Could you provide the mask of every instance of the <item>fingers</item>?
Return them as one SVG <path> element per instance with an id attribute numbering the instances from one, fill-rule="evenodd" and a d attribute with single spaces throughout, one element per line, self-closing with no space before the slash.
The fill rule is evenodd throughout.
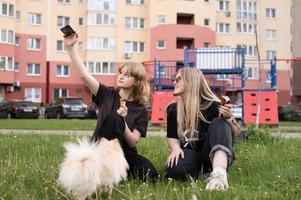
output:
<path id="1" fill-rule="evenodd" d="M 123 117 L 126 117 L 128 112 L 128 108 L 126 106 L 123 106 L 119 107 L 119 109 L 117 111 L 118 114 Z"/>
<path id="2" fill-rule="evenodd" d="M 184 159 L 184 153 L 182 149 L 181 150 L 180 155 L 181 153 L 181 158 Z"/>
<path id="3" fill-rule="evenodd" d="M 224 105 L 226 106 L 220 106 L 219 110 L 220 114 L 221 115 L 226 118 L 227 118 L 231 117 L 232 113 L 231 109 L 231 105 L 229 104 Z"/>

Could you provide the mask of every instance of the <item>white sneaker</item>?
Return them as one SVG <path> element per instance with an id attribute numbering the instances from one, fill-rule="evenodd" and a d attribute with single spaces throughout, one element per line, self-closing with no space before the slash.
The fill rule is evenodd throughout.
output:
<path id="1" fill-rule="evenodd" d="M 207 183 L 205 189 L 210 191 L 215 190 L 226 191 L 229 187 L 227 177 L 227 173 L 217 173 L 214 171 L 209 175 L 211 176 L 207 179 Z"/>

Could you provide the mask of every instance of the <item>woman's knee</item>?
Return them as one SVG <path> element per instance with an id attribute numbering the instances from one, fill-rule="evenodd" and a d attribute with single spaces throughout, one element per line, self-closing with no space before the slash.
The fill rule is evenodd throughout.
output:
<path id="1" fill-rule="evenodd" d="M 185 169 L 184 170 L 183 166 L 179 166 L 179 163 L 178 165 L 174 165 L 171 167 L 167 167 L 166 170 L 166 178 L 169 178 L 182 181 L 186 181 L 187 179 L 187 175 Z"/>

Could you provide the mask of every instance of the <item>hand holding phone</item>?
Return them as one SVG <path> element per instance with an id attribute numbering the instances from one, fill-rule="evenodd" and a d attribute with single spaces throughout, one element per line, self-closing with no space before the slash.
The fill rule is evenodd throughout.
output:
<path id="1" fill-rule="evenodd" d="M 73 34 L 74 32 L 75 34 L 75 32 L 71 26 L 69 25 L 68 25 L 64 26 L 64 27 L 60 29 L 64 34 L 64 37 L 67 37 Z"/>
<path id="2" fill-rule="evenodd" d="M 229 103 L 230 103 L 230 98 L 227 96 L 222 96 L 221 101 L 221 105 L 223 106 Z"/>

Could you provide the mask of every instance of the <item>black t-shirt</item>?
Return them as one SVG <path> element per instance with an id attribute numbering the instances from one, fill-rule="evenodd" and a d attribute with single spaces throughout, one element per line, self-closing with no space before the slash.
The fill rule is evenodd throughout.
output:
<path id="1" fill-rule="evenodd" d="M 94 133 L 95 133 L 99 132 L 102 123 L 109 113 L 113 113 L 111 112 L 117 113 L 117 110 L 120 106 L 120 97 L 118 91 L 114 89 L 109 88 L 104 85 L 100 83 L 99 86 L 97 94 L 92 96 L 92 99 L 94 103 L 98 106 L 100 110 L 100 114 L 98 117 L 97 124 Z M 128 109 L 128 113 L 126 117 L 125 116 L 125 120 L 130 130 L 132 131 L 136 128 L 140 133 L 142 138 L 146 136 L 148 121 L 148 112 L 145 105 L 141 104 L 137 101 L 128 101 L 127 100 L 126 105 Z"/>
<path id="2" fill-rule="evenodd" d="M 178 139 L 177 128 L 177 103 L 173 103 L 169 105 L 167 109 L 167 137 L 169 138 L 173 138 Z M 219 104 L 218 102 L 213 102 L 209 108 L 207 110 L 203 111 L 202 112 L 202 113 L 207 121 L 211 122 L 214 118 L 218 117 L 219 113 L 219 112 L 218 108 Z M 203 138 L 205 135 L 205 134 L 207 131 L 210 124 L 205 122 L 200 119 L 199 118 L 198 129 L 199 135 L 199 139 Z"/>

